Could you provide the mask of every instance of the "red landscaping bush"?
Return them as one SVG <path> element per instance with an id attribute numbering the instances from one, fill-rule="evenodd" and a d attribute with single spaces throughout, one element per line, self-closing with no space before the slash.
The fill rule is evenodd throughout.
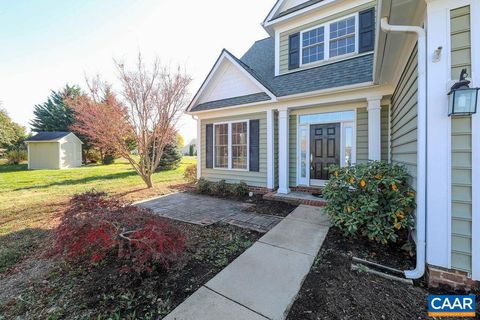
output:
<path id="1" fill-rule="evenodd" d="M 126 204 L 118 200 L 110 198 L 104 193 L 93 191 L 74 196 L 56 232 L 56 243 L 54 252 L 62 256 L 66 261 L 94 265 L 111 258 L 123 265 L 122 271 L 134 270 L 138 272 L 151 272 L 153 268 L 158 267 L 168 268 L 182 253 L 185 245 L 185 238 L 181 232 L 163 219 L 152 214 L 149 210 Z"/>

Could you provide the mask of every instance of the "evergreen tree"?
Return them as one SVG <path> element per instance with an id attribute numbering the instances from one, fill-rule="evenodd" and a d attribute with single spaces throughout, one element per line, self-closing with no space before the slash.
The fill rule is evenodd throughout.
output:
<path id="1" fill-rule="evenodd" d="M 178 145 L 172 144 L 167 144 L 164 149 L 160 162 L 158 169 L 159 171 L 162 170 L 172 170 L 178 168 L 182 159 L 182 154 L 180 149 Z"/>
<path id="2" fill-rule="evenodd" d="M 70 131 L 69 127 L 74 123 L 74 117 L 73 110 L 67 105 L 65 101 L 67 98 L 74 99 L 81 94 L 81 89 L 77 86 L 70 86 L 67 84 L 61 91 L 53 91 L 47 101 L 41 104 L 35 105 L 33 113 L 35 117 L 33 121 L 30 123 L 33 131 L 37 132 L 44 131 Z"/>

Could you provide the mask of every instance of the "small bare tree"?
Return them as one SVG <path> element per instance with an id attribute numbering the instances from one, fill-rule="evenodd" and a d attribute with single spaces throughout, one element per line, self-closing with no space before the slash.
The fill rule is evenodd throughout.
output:
<path id="1" fill-rule="evenodd" d="M 82 97 L 70 102 L 76 113 L 77 124 L 74 129 L 88 137 L 98 147 L 105 149 L 110 149 L 128 160 L 149 188 L 153 187 L 152 176 L 159 165 L 165 146 L 174 140 L 176 133 L 175 126 L 189 102 L 188 88 L 192 79 L 178 67 L 174 72 L 160 63 L 159 58 L 155 59 L 149 68 L 145 63 L 140 53 L 135 68 L 127 69 L 123 63 L 115 61 L 121 84 L 121 90 L 117 98 L 108 85 L 98 79 L 91 81 L 87 81 L 90 91 L 89 97 Z M 132 156 L 130 152 L 132 138 L 138 152 L 138 157 Z"/>

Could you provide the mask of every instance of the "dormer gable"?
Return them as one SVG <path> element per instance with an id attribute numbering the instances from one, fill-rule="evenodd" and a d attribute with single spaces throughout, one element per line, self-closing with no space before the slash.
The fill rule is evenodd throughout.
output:
<path id="1" fill-rule="evenodd" d="M 189 111 L 193 109 L 202 109 L 202 105 L 207 104 L 212 104 L 221 106 L 223 102 L 231 104 L 233 99 L 237 100 L 238 104 L 242 104 L 273 100 L 277 97 L 257 79 L 257 75 L 227 50 L 223 50 L 209 74 L 192 101 L 188 109 Z"/>
<path id="2" fill-rule="evenodd" d="M 348 59 L 361 55 L 373 53 L 376 41 L 376 31 L 378 24 L 376 11 L 377 1 L 373 0 L 348 0 L 344 1 L 336 0 L 311 0 L 307 1 L 297 0 L 280 0 L 272 10 L 264 23 L 264 27 L 275 39 L 276 45 L 275 68 L 275 76 L 286 74 Z"/>

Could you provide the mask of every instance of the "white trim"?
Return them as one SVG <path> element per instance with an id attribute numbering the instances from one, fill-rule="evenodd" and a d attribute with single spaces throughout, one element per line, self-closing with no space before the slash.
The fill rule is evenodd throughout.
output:
<path id="1" fill-rule="evenodd" d="M 275 170 L 274 161 L 274 110 L 266 110 L 267 126 L 267 189 L 274 189 L 274 168 Z"/>
<path id="2" fill-rule="evenodd" d="M 62 157 L 62 151 L 61 144 L 62 143 L 58 142 L 58 168 L 61 169 L 63 168 Z"/>
<path id="3" fill-rule="evenodd" d="M 347 126 L 352 128 L 352 153 L 351 164 L 356 163 L 356 120 L 357 108 L 353 109 L 341 109 L 336 111 L 314 112 L 307 109 L 300 113 L 296 114 L 297 127 L 296 136 L 296 154 L 297 158 L 296 183 L 301 186 L 308 186 L 315 185 L 310 178 L 310 164 L 311 159 L 310 140 L 310 129 L 311 125 L 321 124 L 338 123 L 340 124 L 340 161 L 339 165 L 343 167 L 346 165 L 345 158 L 345 146 L 346 142 L 345 129 Z M 303 115 L 311 115 L 329 113 L 343 112 L 346 111 L 354 111 L 354 119 L 331 121 L 318 121 L 300 124 L 300 117 Z M 308 134 L 307 138 L 309 142 L 307 145 L 307 174 L 305 178 L 301 178 L 301 150 L 300 137 L 301 139 L 300 130 L 307 128 Z"/>
<path id="4" fill-rule="evenodd" d="M 27 158 L 28 163 L 27 168 L 29 170 L 31 169 L 31 165 L 30 150 L 30 146 L 27 142 L 27 152 L 28 160 Z"/>
<path id="5" fill-rule="evenodd" d="M 381 161 L 381 101 L 382 97 L 376 97 L 374 98 L 368 99 L 368 104 L 367 108 L 368 114 L 368 159 L 375 161 Z"/>
<path id="6" fill-rule="evenodd" d="M 250 157 L 249 148 L 250 144 L 249 142 L 250 138 L 249 125 L 250 120 L 233 120 L 231 121 L 225 121 L 212 123 L 213 125 L 213 168 L 211 169 L 217 170 L 240 171 L 248 172 L 250 169 L 249 164 L 250 166 Z M 246 131 L 247 135 L 246 139 L 247 145 L 247 168 L 245 169 L 237 168 L 233 168 L 232 161 L 232 124 L 236 123 L 246 123 L 247 125 Z M 215 155 L 216 143 L 216 135 L 215 133 L 217 125 L 223 125 L 227 123 L 228 137 L 228 143 L 227 147 L 228 153 L 227 152 L 228 162 L 228 168 L 220 167 L 216 167 L 216 159 Z"/>
<path id="7" fill-rule="evenodd" d="M 427 24 L 428 30 L 436 30 L 427 33 L 427 47 L 431 52 L 440 46 L 445 47 L 443 56 L 436 64 L 430 59 L 426 60 L 428 73 L 427 90 L 427 114 L 427 131 L 428 141 L 426 146 L 428 158 L 435 161 L 427 161 L 428 181 L 426 182 L 428 186 L 426 199 L 427 217 L 427 231 L 426 235 L 427 253 L 427 264 L 446 268 L 450 268 L 451 251 L 449 249 L 451 245 L 451 235 L 449 231 L 452 223 L 450 207 L 451 187 L 450 179 L 451 173 L 450 157 L 451 153 L 450 144 L 450 119 L 447 114 L 447 90 L 446 85 L 450 78 L 450 53 L 448 49 L 450 40 L 449 27 L 449 10 L 440 6 L 438 2 L 427 3 Z"/>
<path id="8" fill-rule="evenodd" d="M 296 160 L 297 166 L 296 183 L 297 185 L 310 186 L 310 160 L 311 156 L 310 151 L 310 124 L 306 124 L 302 125 L 299 124 L 299 116 L 297 116 L 297 146 L 296 155 L 297 153 L 297 162 Z M 301 178 L 301 133 L 300 135 L 301 130 L 306 130 L 308 143 L 306 145 L 306 176 Z"/>
<path id="9" fill-rule="evenodd" d="M 337 0 L 325 0 L 318 3 L 314 5 L 309 6 L 300 10 L 295 11 L 287 15 L 283 16 L 271 21 L 270 20 L 274 17 L 281 5 L 285 0 L 281 1 L 279 1 L 280 5 L 278 7 L 274 7 L 274 8 L 267 17 L 262 24 L 264 28 L 266 28 L 270 26 L 275 24 L 305 13 L 321 7 L 326 6 L 335 2 Z"/>
<path id="10" fill-rule="evenodd" d="M 272 102 L 276 101 L 276 96 L 261 83 L 256 79 L 239 64 L 236 60 L 231 53 L 224 49 L 214 65 L 214 66 L 188 106 L 187 111 L 188 112 L 195 106 L 198 100 L 207 87 L 221 65 L 225 60 L 227 60 L 237 67 L 243 75 L 244 75 L 257 86 L 273 100 L 267 102 Z"/>
<path id="11" fill-rule="evenodd" d="M 202 170 L 202 156 L 201 141 L 202 137 L 201 132 L 202 127 L 201 126 L 201 119 L 198 118 L 196 119 L 197 123 L 197 141 L 196 145 L 197 155 L 197 179 L 200 179 L 202 175 L 201 168 Z"/>
<path id="12" fill-rule="evenodd" d="M 275 76 L 278 76 L 280 73 L 280 34 L 277 30 L 275 33 Z"/>
<path id="13" fill-rule="evenodd" d="M 289 185 L 289 113 L 287 108 L 279 109 L 279 137 L 278 141 L 279 155 L 279 186 L 278 193 L 282 194 L 286 194 L 290 192 Z"/>
<path id="14" fill-rule="evenodd" d="M 480 280 L 480 167 L 477 165 L 473 165 L 472 168 L 472 280 Z M 470 5 L 471 25 L 471 52 L 472 86 L 476 87 L 480 86 L 480 63 L 478 62 L 478 58 L 472 58 L 480 55 L 480 5 L 479 1 L 472 1 Z M 480 114 L 478 113 L 472 116 L 472 164 L 480 164 Z"/>
<path id="15" fill-rule="evenodd" d="M 280 97 L 275 101 L 269 101 L 226 107 L 185 113 L 192 115 L 199 115 L 203 119 L 214 118 L 218 118 L 219 114 L 230 115 L 235 115 L 262 112 L 271 108 L 294 107 L 305 107 L 312 105 L 329 104 L 343 102 L 353 102 L 364 101 L 367 95 L 380 95 L 387 96 L 393 93 L 393 87 L 388 85 L 374 85 L 371 81 L 357 84 L 325 89 L 304 93 Z M 311 99 L 311 101 L 300 100 L 302 99 Z"/>

